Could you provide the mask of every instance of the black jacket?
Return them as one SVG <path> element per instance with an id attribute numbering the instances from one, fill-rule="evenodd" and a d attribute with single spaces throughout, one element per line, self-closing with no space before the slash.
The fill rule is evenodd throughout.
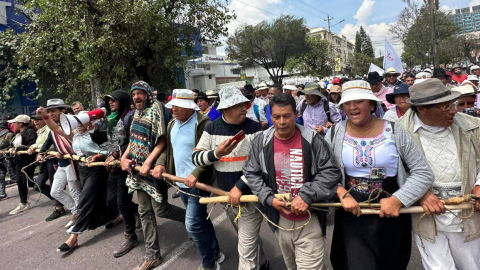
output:
<path id="1" fill-rule="evenodd" d="M 115 125 L 120 121 L 123 121 L 126 137 L 121 144 L 120 147 L 122 153 L 126 151 L 130 140 L 130 126 L 132 122 L 133 118 L 134 111 L 131 110 L 130 105 L 131 105 L 130 96 L 126 91 L 120 90 L 115 90 L 109 95 L 105 96 L 105 101 L 107 113 L 110 116 L 111 112 L 109 104 L 110 99 L 114 98 L 119 101 L 120 104 L 116 120 Z M 108 123 L 105 121 L 101 129 L 95 131 L 91 136 L 93 142 L 100 145 L 108 141 Z"/>
<path id="2" fill-rule="evenodd" d="M 329 146 L 323 138 L 313 130 L 297 125 L 301 133 L 304 165 L 308 169 L 305 177 L 305 184 L 301 187 L 298 195 L 307 204 L 324 201 L 333 198 L 336 194 L 336 189 L 342 178 L 341 171 L 331 153 Z M 277 191 L 277 187 L 275 167 L 274 152 L 274 128 L 270 127 L 254 139 L 248 158 L 243 167 L 243 172 L 253 193 L 258 196 L 259 203 L 262 205 L 262 209 L 269 219 L 278 225 L 279 213 L 276 209 L 272 207 L 272 202 Z M 326 211 L 314 211 L 319 219 L 323 234 L 326 234 Z M 272 230 L 275 231 L 275 227 L 269 224 Z"/>

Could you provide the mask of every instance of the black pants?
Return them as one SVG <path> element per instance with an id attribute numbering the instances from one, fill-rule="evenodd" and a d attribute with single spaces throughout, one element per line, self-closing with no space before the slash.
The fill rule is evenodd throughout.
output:
<path id="1" fill-rule="evenodd" d="M 125 232 L 128 234 L 134 234 L 136 229 L 135 224 L 135 213 L 138 213 L 138 205 L 132 202 L 132 198 L 133 194 L 128 194 L 128 188 L 125 184 L 128 174 L 123 171 L 119 171 L 110 173 L 108 178 L 107 185 L 107 206 L 110 208 L 117 207 L 124 220 L 125 226 Z"/>
<path id="2" fill-rule="evenodd" d="M 39 165 L 40 171 L 37 179 L 37 183 L 40 189 L 40 192 L 46 196 L 51 200 L 55 200 L 50 194 L 51 189 L 51 185 L 52 185 L 55 172 L 54 165 L 58 161 L 55 159 L 49 159 Z M 50 181 L 50 185 L 46 184 L 49 179 Z M 60 203 L 58 202 L 55 204 L 57 205 Z"/>
<path id="3" fill-rule="evenodd" d="M 80 178 L 83 186 L 78 205 L 78 217 L 76 223 L 72 229 L 72 233 L 79 234 L 87 230 L 92 230 L 103 225 L 118 215 L 118 210 L 109 208 L 107 207 L 105 198 L 107 194 L 107 170 L 103 167 L 93 167 L 79 166 Z"/>
<path id="4" fill-rule="evenodd" d="M 28 180 L 24 173 L 21 171 L 23 167 L 27 166 L 35 160 L 35 156 L 31 156 L 27 154 L 23 154 L 21 155 L 15 156 L 15 169 L 17 181 L 17 185 L 21 204 L 22 203 L 27 203 L 28 195 Z M 35 168 L 35 166 L 30 166 L 24 170 L 30 179 L 34 180 L 33 179 Z"/>

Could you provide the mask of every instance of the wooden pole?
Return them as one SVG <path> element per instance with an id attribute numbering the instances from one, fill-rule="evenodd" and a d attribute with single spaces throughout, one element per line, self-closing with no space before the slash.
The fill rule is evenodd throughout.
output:
<path id="1" fill-rule="evenodd" d="M 216 196 L 218 197 L 200 198 L 200 203 L 203 204 L 220 203 L 224 203 L 228 202 L 228 196 Z M 258 202 L 258 197 L 255 195 L 242 195 L 240 198 L 240 202 Z M 275 197 L 280 199 L 291 200 L 291 194 L 275 194 Z"/>
<path id="2" fill-rule="evenodd" d="M 424 209 L 420 206 L 411 206 L 413 207 L 405 208 L 401 208 L 400 211 L 401 214 L 409 214 L 424 213 Z M 449 210 L 461 210 L 472 209 L 472 204 L 470 203 L 460 203 L 462 204 L 454 205 L 445 205 L 446 209 Z M 380 212 L 380 210 L 374 209 L 361 209 L 362 214 L 373 215 L 378 215 Z"/>

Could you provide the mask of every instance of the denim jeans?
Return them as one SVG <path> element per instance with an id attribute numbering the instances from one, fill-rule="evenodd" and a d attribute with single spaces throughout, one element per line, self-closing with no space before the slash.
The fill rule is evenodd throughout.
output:
<path id="1" fill-rule="evenodd" d="M 207 210 L 207 204 L 199 204 L 199 198 L 186 195 L 181 192 L 181 199 L 186 208 L 186 218 L 185 223 L 187 231 L 194 241 L 200 254 L 202 261 L 202 266 L 206 268 L 211 268 L 215 267 L 215 257 L 219 251 L 219 247 L 214 228 L 210 219 L 206 219 L 208 215 Z M 193 194 L 199 195 L 199 192 L 197 188 L 182 188 L 182 191 Z"/>

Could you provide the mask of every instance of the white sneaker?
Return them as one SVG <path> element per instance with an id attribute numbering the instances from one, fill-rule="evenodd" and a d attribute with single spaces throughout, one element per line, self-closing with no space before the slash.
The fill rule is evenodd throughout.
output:
<path id="1" fill-rule="evenodd" d="M 224 262 L 225 258 L 225 255 L 220 251 L 219 250 L 219 254 L 214 258 L 216 262 L 216 263 L 220 264 Z"/>
<path id="2" fill-rule="evenodd" d="M 72 226 L 66 230 L 67 235 L 68 234 L 71 234 L 74 227 L 75 226 Z"/>
<path id="3" fill-rule="evenodd" d="M 29 203 L 25 203 L 25 204 L 20 203 L 17 207 L 10 212 L 8 213 L 11 215 L 15 215 L 29 209 L 30 208 L 30 204 Z"/>
<path id="4" fill-rule="evenodd" d="M 74 221 L 70 220 L 67 224 L 66 226 L 65 224 L 65 228 L 68 229 L 74 225 L 76 223 Z"/>

